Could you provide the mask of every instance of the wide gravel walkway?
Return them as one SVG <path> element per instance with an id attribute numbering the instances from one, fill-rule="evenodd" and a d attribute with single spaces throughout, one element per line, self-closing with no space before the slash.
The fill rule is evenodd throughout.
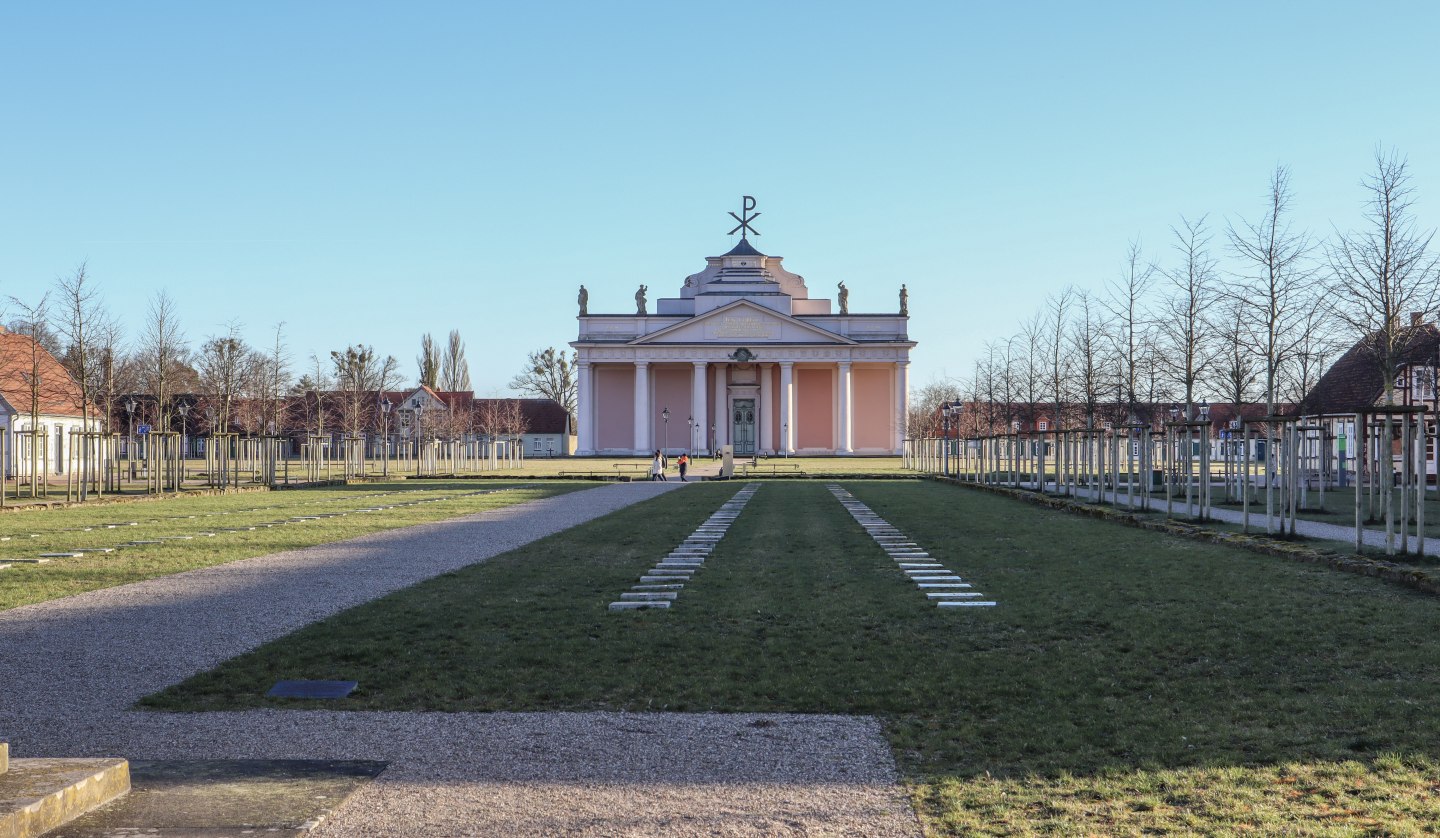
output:
<path id="1" fill-rule="evenodd" d="M 15 755 L 117 755 L 135 759 L 224 758 L 336 758 L 389 760 L 386 772 L 335 812 L 320 832 L 324 835 L 819 835 L 914 836 L 920 832 L 877 721 L 857 717 L 733 714 L 524 713 L 463 714 L 265 710 L 184 714 L 130 711 L 135 700 L 298 628 L 428 578 L 471 564 L 685 485 L 673 482 L 613 484 L 454 519 L 196 570 L 0 612 L 0 741 L 10 741 Z"/>

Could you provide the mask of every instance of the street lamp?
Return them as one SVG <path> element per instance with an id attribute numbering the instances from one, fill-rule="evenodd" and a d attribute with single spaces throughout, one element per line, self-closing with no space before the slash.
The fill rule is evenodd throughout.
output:
<path id="1" fill-rule="evenodd" d="M 379 406 L 382 417 L 382 475 L 388 477 L 388 416 L 393 406 L 391 401 L 387 396 L 382 396 Z"/>
<path id="2" fill-rule="evenodd" d="M 421 462 L 423 458 L 423 414 L 425 406 L 417 400 L 414 409 L 416 421 L 416 474 L 418 477 L 421 473 Z"/>
<path id="3" fill-rule="evenodd" d="M 180 460 L 179 481 L 183 482 L 184 476 L 185 461 L 187 453 L 187 432 L 188 430 L 186 422 L 191 405 L 185 402 L 180 402 L 177 406 L 177 410 L 181 414 L 182 420 L 182 443 L 180 451 Z M 177 489 L 180 487 L 177 482 Z"/>
<path id="4" fill-rule="evenodd" d="M 782 423 L 782 447 L 785 459 L 788 459 L 789 451 L 788 422 Z"/>
<path id="5" fill-rule="evenodd" d="M 943 402 L 941 406 L 942 420 L 942 473 L 949 477 L 950 440 L 951 418 L 955 419 L 955 425 L 958 430 L 958 418 L 963 408 L 962 404 L 959 400 Z"/>
<path id="6" fill-rule="evenodd" d="M 133 415 L 137 405 L 133 397 L 129 397 L 125 403 L 128 422 L 127 459 L 130 465 L 130 479 L 135 480 L 135 451 L 134 428 Z"/>
<path id="7" fill-rule="evenodd" d="M 712 459 L 718 458 L 719 454 L 717 442 L 718 442 L 718 438 L 716 434 L 716 426 L 713 422 L 710 428 L 710 446 L 712 455 Z"/>
<path id="8" fill-rule="evenodd" d="M 670 412 L 666 406 L 662 411 L 663 427 L 664 433 L 662 446 L 662 459 L 668 448 L 668 421 L 670 417 Z"/>
<path id="9" fill-rule="evenodd" d="M 692 414 L 692 416 L 687 417 L 688 429 L 689 427 L 686 450 L 687 454 L 693 452 L 694 444 L 695 419 Z"/>

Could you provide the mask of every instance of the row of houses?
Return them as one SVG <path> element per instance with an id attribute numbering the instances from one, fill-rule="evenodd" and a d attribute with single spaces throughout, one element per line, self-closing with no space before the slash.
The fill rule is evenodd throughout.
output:
<path id="1" fill-rule="evenodd" d="M 574 452 L 574 439 L 570 416 L 563 407 L 551 399 L 477 398 L 472 391 L 440 391 L 424 386 L 403 390 L 359 393 L 308 391 L 290 394 L 272 402 L 241 398 L 225 400 L 202 394 L 175 394 L 163 408 L 150 394 L 115 394 L 88 405 L 81 400 L 79 387 L 62 364 L 28 336 L 0 328 L 0 444 L 5 475 L 29 471 L 32 456 L 49 473 L 64 474 L 76 431 L 119 433 L 123 451 L 152 432 L 162 430 L 180 433 L 189 454 L 199 456 L 212 432 L 281 436 L 289 440 L 293 454 L 314 434 L 337 446 L 343 436 L 363 436 L 393 453 L 421 438 L 483 443 L 495 439 L 519 440 L 526 457 L 566 456 Z"/>

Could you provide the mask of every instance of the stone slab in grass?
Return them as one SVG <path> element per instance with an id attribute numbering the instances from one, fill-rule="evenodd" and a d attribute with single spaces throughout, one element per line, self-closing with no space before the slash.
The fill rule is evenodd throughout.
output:
<path id="1" fill-rule="evenodd" d="M 978 592 L 943 592 L 939 593 L 933 592 L 926 593 L 927 598 L 941 600 L 953 599 L 976 598 L 983 596 L 983 594 Z"/>
<path id="2" fill-rule="evenodd" d="M 621 601 L 610 603 L 608 607 L 610 611 L 638 610 L 649 609 L 668 609 L 671 604 L 669 601 Z"/>
<path id="3" fill-rule="evenodd" d="M 52 559 L 48 558 L 13 558 L 6 560 L 14 563 L 33 564 L 47 564 L 52 562 Z"/>
<path id="4" fill-rule="evenodd" d="M 964 597 L 979 596 L 979 594 L 956 592 L 927 592 L 926 597 L 934 599 L 939 599 L 955 597 Z M 969 583 L 952 586 L 958 588 L 970 588 L 974 586 Z"/>
<path id="5" fill-rule="evenodd" d="M 994 601 L 941 601 L 936 603 L 938 608 L 982 607 L 993 607 L 998 604 Z"/>
<path id="6" fill-rule="evenodd" d="M 921 589 L 955 589 L 973 587 L 969 584 L 958 581 L 952 582 L 919 582 L 917 586 Z"/>
<path id="7" fill-rule="evenodd" d="M 347 697 L 359 684 L 354 681 L 322 680 L 283 680 L 278 682 L 266 693 L 267 697 L 278 698 L 321 699 L 337 699 Z"/>
<path id="8" fill-rule="evenodd" d="M 85 556 L 83 552 L 67 552 L 56 552 L 44 553 L 38 554 L 42 558 L 77 558 Z"/>
<path id="9" fill-rule="evenodd" d="M 638 584 L 632 587 L 636 591 L 646 590 L 664 591 L 669 590 L 680 590 L 684 587 L 683 583 L 668 583 L 664 584 Z"/>
<path id="10" fill-rule="evenodd" d="M 652 591 L 634 591 L 621 593 L 621 599 L 627 601 L 648 601 L 675 600 L 678 596 L 678 592 Z"/>

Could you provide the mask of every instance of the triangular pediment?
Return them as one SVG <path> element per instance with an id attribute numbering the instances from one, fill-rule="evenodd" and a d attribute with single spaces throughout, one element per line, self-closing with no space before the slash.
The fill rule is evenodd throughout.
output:
<path id="1" fill-rule="evenodd" d="M 631 341 L 629 345 L 666 344 L 814 344 L 855 345 L 855 341 L 753 303 L 742 300 L 660 329 Z"/>

